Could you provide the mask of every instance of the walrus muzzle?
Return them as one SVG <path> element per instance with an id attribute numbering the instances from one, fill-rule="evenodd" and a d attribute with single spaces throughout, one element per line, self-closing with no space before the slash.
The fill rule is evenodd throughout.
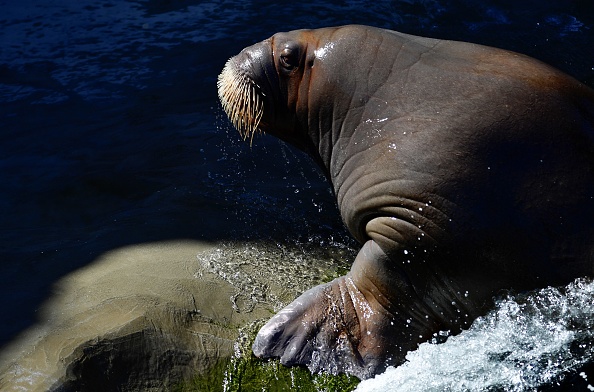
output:
<path id="1" fill-rule="evenodd" d="M 242 51 L 240 54 L 228 60 L 217 81 L 218 95 L 224 110 L 234 127 L 238 129 L 244 140 L 252 140 L 255 134 L 263 131 L 260 127 L 264 111 L 264 102 L 267 96 L 266 85 L 270 83 L 270 77 L 277 78 L 275 69 L 265 69 L 262 64 L 270 64 L 272 56 L 268 39 Z"/>

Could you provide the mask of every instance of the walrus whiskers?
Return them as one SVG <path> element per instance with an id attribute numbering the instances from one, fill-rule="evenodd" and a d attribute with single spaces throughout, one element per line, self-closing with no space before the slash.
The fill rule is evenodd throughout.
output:
<path id="1" fill-rule="evenodd" d="M 250 139 L 250 146 L 255 133 L 259 131 L 259 124 L 261 120 L 263 112 L 263 102 L 261 95 L 253 81 L 248 78 L 237 71 L 235 65 L 229 60 L 218 78 L 217 85 L 219 98 L 226 113 L 234 127 L 238 130 L 244 140 Z"/>

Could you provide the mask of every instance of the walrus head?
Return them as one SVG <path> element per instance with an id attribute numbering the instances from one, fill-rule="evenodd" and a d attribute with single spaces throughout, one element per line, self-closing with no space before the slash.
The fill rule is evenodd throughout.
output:
<path id="1" fill-rule="evenodd" d="M 275 36 L 245 49 L 227 62 L 218 79 L 218 93 L 223 107 L 233 125 L 238 129 L 244 139 L 252 140 L 255 134 L 261 132 L 272 134 L 284 140 L 297 145 L 301 144 L 302 137 L 298 137 L 299 129 L 295 113 L 294 90 L 304 73 L 304 59 L 306 50 L 301 43 L 293 40 L 282 40 Z"/>
<path id="2" fill-rule="evenodd" d="M 224 110 L 232 123 L 239 131 L 244 139 L 252 140 L 255 134 L 262 132 L 273 135 L 310 153 L 313 146 L 308 133 L 308 101 L 310 93 L 310 78 L 313 70 L 319 36 L 315 38 L 307 29 L 288 33 L 279 33 L 268 39 L 244 49 L 237 55 L 228 60 L 218 79 L 218 94 Z"/>

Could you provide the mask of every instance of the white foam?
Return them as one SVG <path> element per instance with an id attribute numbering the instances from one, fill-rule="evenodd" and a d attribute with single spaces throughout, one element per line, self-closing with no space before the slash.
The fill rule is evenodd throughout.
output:
<path id="1" fill-rule="evenodd" d="M 528 391 L 559 379 L 594 359 L 594 349 L 591 343 L 594 333 L 594 282 L 579 279 L 562 289 L 548 288 L 519 297 L 506 299 L 498 303 L 496 309 L 487 315 L 476 320 L 470 329 L 450 338 L 443 344 L 423 343 L 416 351 L 408 353 L 405 364 L 397 368 L 392 367 L 374 378 L 360 383 L 356 391 L 360 392 L 383 391 L 483 391 L 487 390 Z"/>

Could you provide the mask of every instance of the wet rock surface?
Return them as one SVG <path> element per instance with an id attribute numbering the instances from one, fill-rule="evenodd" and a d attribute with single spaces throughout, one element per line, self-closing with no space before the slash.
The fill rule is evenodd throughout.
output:
<path id="1" fill-rule="evenodd" d="M 175 384 L 206 368 L 220 357 L 231 355 L 238 325 L 249 319 L 271 314 L 261 309 L 255 309 L 248 315 L 235 312 L 229 301 L 234 289 L 226 282 L 211 275 L 195 278 L 200 269 L 196 255 L 213 247 L 201 242 L 188 241 L 138 245 L 109 252 L 89 266 L 62 279 L 56 286 L 53 298 L 43 306 L 42 321 L 9 348 L 13 359 L 5 362 L 0 384 L 1 390 L 55 391 L 110 390 L 158 390 Z"/>
<path id="2" fill-rule="evenodd" d="M 0 380 L 0 390 L 53 391 L 159 391 L 170 388 L 208 370 L 223 359 L 231 357 L 239 329 L 253 321 L 270 317 L 275 309 L 292 300 L 303 288 L 343 272 L 348 266 L 339 260 L 353 251 L 343 244 L 332 244 L 315 252 L 311 246 L 285 247 L 275 244 L 214 244 L 190 240 L 143 244 L 118 249 L 107 253 L 87 267 L 67 276 L 56 284 L 53 297 L 43 306 L 39 323 L 24 334 L 4 352 Z M 295 273 L 305 262 L 310 271 L 303 274 Z"/>

